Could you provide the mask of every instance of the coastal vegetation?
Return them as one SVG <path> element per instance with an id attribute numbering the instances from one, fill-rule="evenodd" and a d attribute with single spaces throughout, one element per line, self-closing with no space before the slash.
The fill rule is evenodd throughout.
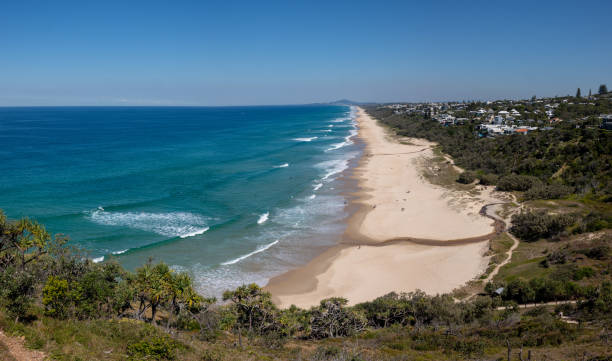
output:
<path id="1" fill-rule="evenodd" d="M 498 277 L 484 288 L 484 292 L 468 300 L 458 302 L 450 295 L 429 296 L 420 291 L 398 294 L 394 293 L 350 307 L 344 298 L 330 298 L 309 309 L 294 307 L 280 309 L 275 306 L 269 293 L 253 283 L 224 293 L 222 302 L 198 295 L 188 274 L 172 271 L 166 264 L 150 261 L 133 272 L 124 269 L 114 260 L 94 264 L 82 252 L 69 246 L 64 237 L 51 237 L 42 225 L 27 219 L 11 221 L 2 214 L 0 218 L 0 328 L 10 335 L 24 336 L 27 347 L 44 351 L 53 360 L 244 360 L 400 360 L 417 358 L 452 359 L 490 359 L 531 355 L 532 359 L 542 359 L 543 355 L 574 355 L 578 351 L 593 360 L 611 353 L 605 342 L 610 338 L 609 326 L 612 321 L 612 293 L 609 233 L 574 242 L 539 239 L 525 245 L 550 245 L 535 258 L 519 259 L 503 268 Z M 534 303 L 542 306 L 526 308 L 520 306 Z M 527 264 L 529 269 L 515 274 Z M 566 303 L 547 305 L 549 301 Z M 0 354 L 8 352 L 0 347 Z"/>
<path id="2" fill-rule="evenodd" d="M 466 117 L 450 126 L 443 121 L 436 120 L 424 113 L 410 112 L 399 112 L 390 107 L 374 105 L 365 108 L 369 114 L 391 128 L 401 136 L 422 138 L 438 143 L 442 152 L 451 155 L 455 164 L 471 172 L 459 178 L 459 182 L 465 182 L 471 178 L 484 180 L 483 184 L 496 184 L 500 190 L 533 191 L 527 195 L 532 198 L 554 198 L 570 194 L 609 202 L 612 195 L 612 132 L 598 127 L 601 122 L 597 117 L 601 114 L 612 113 L 612 102 L 609 97 L 598 96 L 586 104 L 569 102 L 567 98 L 554 98 L 547 101 L 556 105 L 554 122 L 538 120 L 536 114 L 544 114 L 544 107 L 535 102 L 527 101 L 516 103 L 502 101 L 491 104 L 475 102 L 460 105 L 460 110 L 452 112 L 457 116 L 462 115 Z M 517 133 L 498 137 L 484 137 L 479 127 L 486 122 L 483 116 L 469 115 L 478 109 L 490 108 L 493 113 L 511 107 L 535 117 L 522 123 L 542 126 L 543 122 L 550 123 L 549 129 L 538 129 L 522 134 Z"/>

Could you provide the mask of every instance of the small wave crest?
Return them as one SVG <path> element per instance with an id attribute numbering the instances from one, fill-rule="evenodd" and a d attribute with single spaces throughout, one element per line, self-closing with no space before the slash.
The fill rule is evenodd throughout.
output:
<path id="1" fill-rule="evenodd" d="M 239 262 L 254 255 L 258 253 L 263 252 L 273 246 L 279 242 L 279 240 L 276 240 L 266 245 L 258 247 L 256 250 L 245 255 L 239 257 L 235 259 L 222 263 L 220 264 L 223 265 L 231 265 Z"/>
<path id="2" fill-rule="evenodd" d="M 110 252 L 114 255 L 119 255 L 127 252 L 130 249 L 124 249 L 122 250 Z"/>
<path id="3" fill-rule="evenodd" d="M 304 142 L 309 142 L 318 138 L 317 136 L 313 137 L 308 137 L 300 138 L 296 138 L 292 139 L 295 141 Z"/>
<path id="4" fill-rule="evenodd" d="M 268 220 L 269 216 L 269 212 L 267 212 L 265 213 L 260 215 L 258 220 L 257 221 L 258 224 L 262 224 L 266 222 Z"/>
<path id="5" fill-rule="evenodd" d="M 202 234 L 209 230 L 209 227 L 203 227 L 205 228 L 196 229 L 193 231 L 183 234 L 179 235 L 180 238 L 186 238 L 201 234 Z"/>
<path id="6" fill-rule="evenodd" d="M 322 183 L 317 183 L 313 186 L 313 190 L 316 191 L 320 189 L 323 185 Z"/>
<path id="7" fill-rule="evenodd" d="M 103 259 L 106 257 L 102 256 L 99 256 L 101 257 L 93 258 L 92 261 L 94 263 L 99 263 L 105 260 Z"/>
<path id="8" fill-rule="evenodd" d="M 349 166 L 349 158 L 346 159 L 337 159 L 323 162 L 318 164 L 317 166 L 324 169 L 326 171 L 325 175 L 320 179 L 325 182 L 333 176 L 346 170 Z"/>
<path id="9" fill-rule="evenodd" d="M 282 168 L 289 167 L 289 163 L 285 163 L 283 164 L 282 164 L 274 166 L 274 168 Z"/>
<path id="10" fill-rule="evenodd" d="M 207 231 L 209 228 L 206 224 L 208 219 L 202 216 L 186 212 L 162 213 L 136 212 L 114 212 L 97 209 L 89 214 L 89 219 L 94 222 L 99 224 L 111 226 L 122 226 L 126 227 L 154 233 L 169 237 L 175 237 L 186 238 L 201 234 Z"/>

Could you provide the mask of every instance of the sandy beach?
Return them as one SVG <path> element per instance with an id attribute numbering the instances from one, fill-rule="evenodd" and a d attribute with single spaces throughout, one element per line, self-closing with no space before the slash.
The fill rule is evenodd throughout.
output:
<path id="1" fill-rule="evenodd" d="M 492 220 L 479 214 L 481 207 L 492 200 L 490 191 L 476 195 L 431 184 L 423 175 L 424 164 L 434 156 L 431 143 L 421 139 L 399 139 L 394 136 L 358 107 L 359 136 L 365 143 L 364 155 L 353 174 L 357 181 L 359 189 L 352 204 L 358 208 L 348 220 L 347 229 L 339 245 L 328 250 L 304 266 L 272 279 L 266 287 L 272 294 L 275 302 L 282 308 L 294 304 L 303 308 L 318 304 L 321 299 L 334 296 L 346 297 L 351 304 L 367 301 L 391 292 L 407 292 L 419 289 L 431 294 L 449 292 L 481 274 L 489 262 L 484 255 L 488 248 L 488 239 L 494 230 Z"/>

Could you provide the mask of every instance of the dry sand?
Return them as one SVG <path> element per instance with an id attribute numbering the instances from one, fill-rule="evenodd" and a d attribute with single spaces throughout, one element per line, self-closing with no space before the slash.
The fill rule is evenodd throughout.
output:
<path id="1" fill-rule="evenodd" d="M 359 136 L 366 146 L 361 162 L 355 171 L 360 190 L 354 203 L 360 208 L 348 219 L 348 227 L 340 245 L 330 249 L 304 266 L 272 279 L 266 287 L 273 295 L 274 300 L 281 308 L 294 304 L 301 307 L 316 305 L 321 299 L 333 296 L 344 296 L 352 304 L 373 299 L 393 291 L 406 292 L 419 289 L 431 294 L 449 292 L 481 274 L 489 263 L 484 254 L 488 248 L 488 237 L 493 231 L 493 222 L 477 213 L 483 205 L 491 201 L 489 192 L 476 196 L 435 186 L 425 180 L 422 174 L 423 161 L 433 156 L 430 143 L 420 139 L 398 139 L 390 135 L 359 107 L 358 114 Z"/>

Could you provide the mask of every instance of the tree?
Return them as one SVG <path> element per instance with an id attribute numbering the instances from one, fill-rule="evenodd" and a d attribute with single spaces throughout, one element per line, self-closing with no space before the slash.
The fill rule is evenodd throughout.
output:
<path id="1" fill-rule="evenodd" d="M 590 88 L 589 90 L 589 96 L 588 94 L 589 98 L 592 96 L 592 92 Z"/>
<path id="2" fill-rule="evenodd" d="M 244 285 L 239 287 L 233 291 L 227 291 L 223 293 L 223 300 L 233 302 L 233 309 L 237 319 L 238 333 L 240 335 L 243 327 L 247 328 L 248 336 L 255 334 L 262 335 L 275 329 L 277 325 L 275 321 L 277 311 L 276 307 L 271 300 L 271 294 L 262 290 L 259 286 L 254 284 Z"/>
<path id="3" fill-rule="evenodd" d="M 608 93 L 607 86 L 604 84 L 603 84 L 599 86 L 599 94 L 601 95 L 606 94 Z"/>
<path id="4" fill-rule="evenodd" d="M 321 300 L 319 307 L 315 308 L 311 311 L 310 327 L 311 327 L 310 337 L 317 339 L 332 337 L 350 336 L 364 329 L 366 325 L 365 317 L 355 313 L 351 310 L 346 308 L 348 302 L 345 298 L 336 297 L 332 298 Z"/>
<path id="5" fill-rule="evenodd" d="M 0 269 L 11 265 L 16 266 L 19 270 L 23 270 L 27 264 L 38 259 L 49 251 L 53 241 L 50 235 L 43 226 L 26 218 L 21 219 L 16 222 L 9 222 L 3 212 L 0 209 Z"/>
<path id="6" fill-rule="evenodd" d="M 577 88 L 576 96 L 574 97 L 578 98 L 581 98 L 581 89 L 579 88 Z"/>
<path id="7" fill-rule="evenodd" d="M 151 308 L 151 321 L 155 324 L 155 317 L 159 307 L 171 298 L 171 272 L 168 266 L 162 262 L 154 266 L 150 260 L 145 265 L 137 269 L 134 281 L 134 286 L 136 290 L 136 294 L 139 301 L 139 307 L 137 313 L 139 320 L 147 309 Z"/>

